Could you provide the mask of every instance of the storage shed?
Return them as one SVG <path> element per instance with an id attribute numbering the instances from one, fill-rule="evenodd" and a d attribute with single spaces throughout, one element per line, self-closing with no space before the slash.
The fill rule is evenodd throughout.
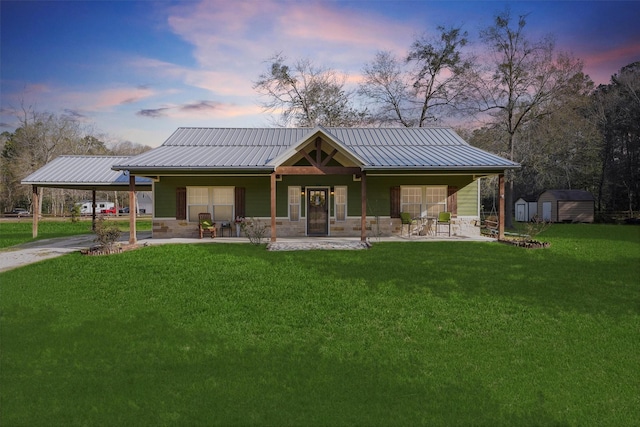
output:
<path id="1" fill-rule="evenodd" d="M 533 196 L 523 196 L 518 199 L 515 203 L 515 211 L 516 221 L 523 222 L 527 222 L 532 220 L 536 216 L 537 212 L 537 198 Z"/>
<path id="2" fill-rule="evenodd" d="M 592 223 L 594 220 L 595 201 L 593 195 L 587 191 L 581 190 L 547 190 L 538 197 L 537 206 L 537 213 L 544 221 L 559 222 L 577 222 Z"/>

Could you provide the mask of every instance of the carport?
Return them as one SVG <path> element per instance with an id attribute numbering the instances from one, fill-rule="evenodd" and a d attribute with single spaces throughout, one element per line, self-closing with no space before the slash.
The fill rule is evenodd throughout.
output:
<path id="1" fill-rule="evenodd" d="M 129 191 L 129 207 L 135 206 L 136 200 L 135 191 L 152 191 L 152 180 L 145 177 L 138 177 L 131 175 L 126 171 L 112 171 L 112 165 L 125 163 L 129 156 L 60 156 L 28 176 L 20 182 L 24 185 L 31 185 L 33 190 L 33 238 L 37 237 L 38 233 L 39 209 L 40 203 L 38 190 L 42 187 L 92 191 L 92 203 L 93 207 L 92 220 L 92 227 L 95 227 L 96 215 L 96 191 Z M 129 241 L 132 245 L 137 242 L 136 229 L 136 209 L 129 209 L 130 235 Z"/>

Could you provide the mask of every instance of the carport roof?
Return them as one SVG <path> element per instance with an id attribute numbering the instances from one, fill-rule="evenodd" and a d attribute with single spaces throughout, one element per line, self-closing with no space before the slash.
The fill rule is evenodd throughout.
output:
<path id="1" fill-rule="evenodd" d="M 127 156 L 60 156 L 28 176 L 20 182 L 23 184 L 47 187 L 86 190 L 110 190 L 125 191 L 129 189 L 129 177 L 127 171 L 113 171 L 112 165 L 125 162 L 131 157 Z M 136 189 L 142 191 L 151 191 L 152 179 L 136 176 L 135 181 Z"/>

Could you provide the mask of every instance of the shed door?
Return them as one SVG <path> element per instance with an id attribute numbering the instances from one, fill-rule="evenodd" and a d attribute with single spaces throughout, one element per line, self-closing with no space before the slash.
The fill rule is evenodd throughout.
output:
<path id="1" fill-rule="evenodd" d="M 552 203 L 550 202 L 543 202 L 542 208 L 542 217 L 543 221 L 548 222 L 552 221 L 551 220 Z"/>
<path id="2" fill-rule="evenodd" d="M 516 221 L 522 222 L 527 221 L 526 216 L 526 205 L 524 204 L 517 204 L 516 207 Z"/>

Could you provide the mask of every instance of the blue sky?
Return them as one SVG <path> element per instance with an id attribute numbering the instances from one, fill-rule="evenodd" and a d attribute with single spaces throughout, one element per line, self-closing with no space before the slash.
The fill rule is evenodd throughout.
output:
<path id="1" fill-rule="evenodd" d="M 474 41 L 480 29 L 491 24 L 493 16 L 509 5 L 513 15 L 528 14 L 526 31 L 533 39 L 553 33 L 559 50 L 570 52 L 585 63 L 584 71 L 598 84 L 604 83 L 623 66 L 640 59 L 640 1 L 437 1 L 367 0 L 349 1 L 329 0 L 307 1 L 264 0 L 230 1 L 13 1 L 1 0 L 0 8 L 0 131 L 13 131 L 18 123 L 16 116 L 23 105 L 42 111 L 73 115 L 112 141 L 126 140 L 157 147 L 179 126 L 230 127 L 258 127 L 271 125 L 270 117 L 260 110 L 260 99 L 251 86 L 266 66 L 265 61 L 277 51 L 292 59 L 309 58 L 317 64 L 331 67 L 348 74 L 355 82 L 364 64 L 372 60 L 377 50 L 389 50 L 402 57 L 412 42 L 421 34 L 434 34 L 437 25 L 462 26 Z"/>

